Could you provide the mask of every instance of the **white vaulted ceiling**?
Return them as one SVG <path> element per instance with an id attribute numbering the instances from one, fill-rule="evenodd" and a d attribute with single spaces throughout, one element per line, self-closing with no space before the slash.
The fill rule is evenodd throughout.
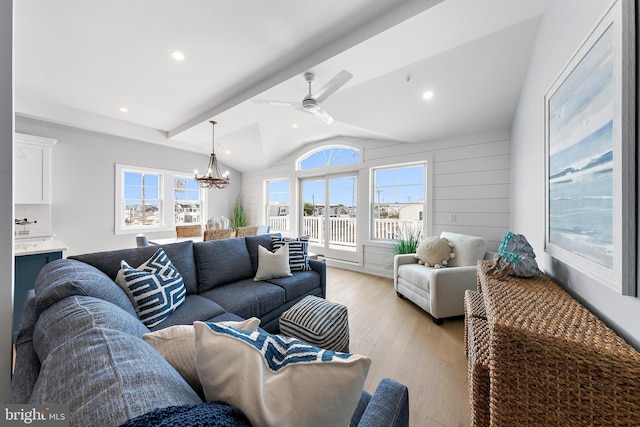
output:
<path id="1" fill-rule="evenodd" d="M 216 119 L 216 150 L 222 162 L 242 172 L 265 167 L 306 143 L 337 136 L 374 137 L 410 143 L 509 127 L 546 0 L 356 0 L 346 1 L 271 0 L 246 0 L 231 2 L 219 0 L 19 0 L 15 6 L 15 84 L 16 110 L 19 115 L 208 154 L 212 145 L 210 119 Z M 336 120 L 328 126 L 314 116 L 287 107 L 257 104 L 250 99 L 300 101 L 308 91 L 303 75 L 309 69 L 317 75 L 312 88 L 319 89 L 343 68 L 355 76 L 322 105 Z M 170 57 L 173 51 L 184 52 L 185 60 L 178 63 Z M 427 89 L 435 94 L 430 101 L 421 98 Z"/>

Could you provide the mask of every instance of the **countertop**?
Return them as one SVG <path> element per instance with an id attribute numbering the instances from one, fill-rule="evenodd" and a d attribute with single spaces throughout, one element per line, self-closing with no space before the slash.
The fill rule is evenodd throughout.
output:
<path id="1" fill-rule="evenodd" d="M 59 240 L 44 240 L 40 241 L 33 241 L 19 242 L 19 241 L 15 243 L 15 256 L 20 256 L 64 251 L 68 250 L 67 245 L 63 242 Z"/>
<path id="2" fill-rule="evenodd" d="M 14 235 L 15 242 L 34 240 L 39 240 L 50 239 L 54 236 L 52 232 L 48 231 L 34 231 L 36 232 L 31 232 L 27 234 L 19 234 L 17 231 Z"/>

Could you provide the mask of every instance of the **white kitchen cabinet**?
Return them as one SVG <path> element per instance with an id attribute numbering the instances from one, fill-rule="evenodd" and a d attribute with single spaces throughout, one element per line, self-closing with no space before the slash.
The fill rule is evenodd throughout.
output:
<path id="1" fill-rule="evenodd" d="M 15 135 L 14 158 L 14 178 L 15 204 L 51 204 L 51 152 L 53 146 L 58 140 L 47 138 L 17 133 Z"/>

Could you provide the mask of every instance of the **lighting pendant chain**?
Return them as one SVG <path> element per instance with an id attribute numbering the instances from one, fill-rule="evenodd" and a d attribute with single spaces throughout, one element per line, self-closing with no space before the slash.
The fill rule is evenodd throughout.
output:
<path id="1" fill-rule="evenodd" d="M 201 187 L 206 189 L 214 187 L 220 189 L 227 187 L 230 183 L 230 180 L 228 172 L 223 175 L 220 173 L 215 152 L 215 130 L 214 130 L 216 122 L 212 120 L 210 122 L 212 125 L 212 149 L 207 170 L 204 175 L 199 177 L 197 169 L 194 172 L 194 179 L 198 182 Z"/>

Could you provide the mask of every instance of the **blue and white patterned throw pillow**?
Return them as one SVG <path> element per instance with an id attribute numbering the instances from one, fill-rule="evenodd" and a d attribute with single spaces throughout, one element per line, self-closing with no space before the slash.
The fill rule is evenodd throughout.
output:
<path id="1" fill-rule="evenodd" d="M 311 268 L 308 263 L 308 254 L 309 236 L 304 236 L 296 238 L 281 238 L 275 235 L 272 235 L 272 242 L 273 250 L 276 251 L 283 246 L 288 244 L 289 248 L 289 262 L 291 271 L 309 271 Z"/>
<path id="2" fill-rule="evenodd" d="M 245 331 L 214 323 L 195 322 L 195 358 L 197 371 L 207 400 L 221 400 L 227 402 L 243 411 L 253 425 L 286 427 L 301 426 L 329 426 L 348 425 L 360 399 L 363 385 L 372 360 L 365 356 L 324 350 L 296 339 L 257 331 Z"/>
<path id="3" fill-rule="evenodd" d="M 116 278 L 116 283 L 123 288 L 133 303 L 139 318 L 144 325 L 150 328 L 156 326 L 170 315 L 178 307 L 184 302 L 186 295 L 186 289 L 181 275 L 168 258 L 161 247 L 151 258 L 137 268 L 131 267 L 122 259 L 121 266 Z"/>

